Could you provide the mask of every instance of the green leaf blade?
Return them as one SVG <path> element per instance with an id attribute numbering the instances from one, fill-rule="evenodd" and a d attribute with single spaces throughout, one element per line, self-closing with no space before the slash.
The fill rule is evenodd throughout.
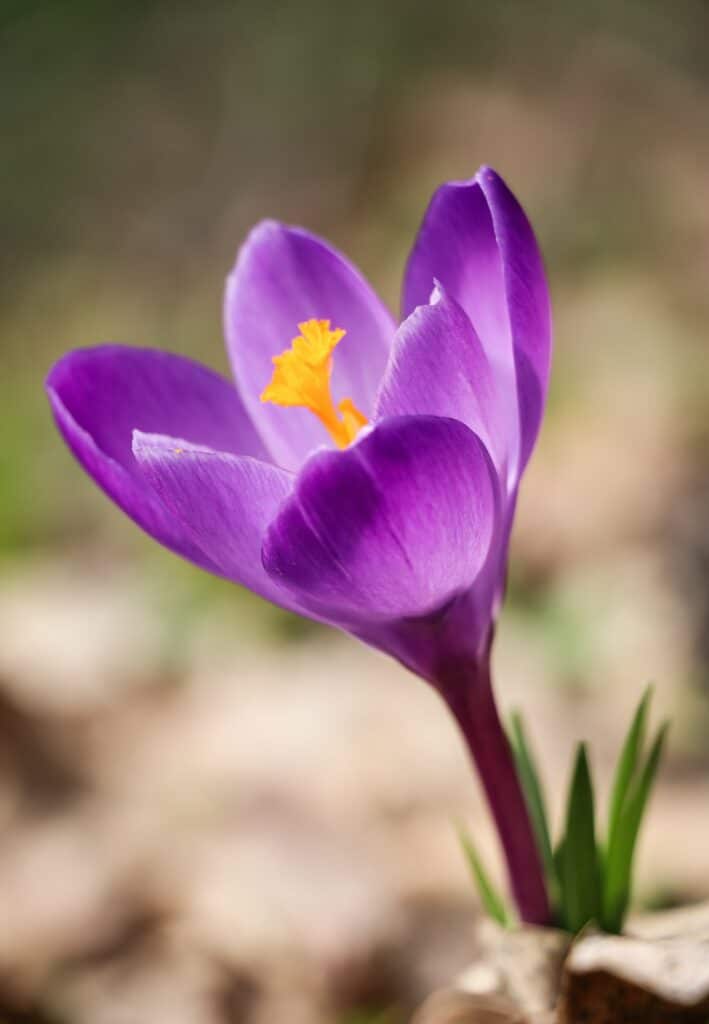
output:
<path id="1" fill-rule="evenodd" d="M 647 716 L 652 695 L 652 687 L 648 687 L 640 700 L 621 752 L 615 774 L 609 811 L 606 849 L 613 847 L 630 786 L 636 774 L 644 741 Z"/>
<path id="2" fill-rule="evenodd" d="M 517 769 L 543 864 L 552 903 L 558 902 L 558 888 L 557 875 L 550 834 L 544 791 L 533 755 L 530 749 L 521 715 L 515 711 L 510 718 L 511 733 L 510 738 Z"/>
<path id="3" fill-rule="evenodd" d="M 469 832 L 462 826 L 458 826 L 458 832 L 461 845 L 472 875 L 476 882 L 482 904 L 490 917 L 504 927 L 508 927 L 512 922 L 512 916 L 508 910 L 503 898 L 491 881 L 485 869 L 481 858 Z"/>
<path id="4" fill-rule="evenodd" d="M 633 860 L 640 828 L 651 790 L 661 758 L 670 722 L 665 721 L 659 729 L 643 766 L 627 796 L 613 840 L 607 849 L 604 874 L 603 911 L 601 921 L 605 930 L 614 933 L 620 933 L 631 896 Z"/>
<path id="5" fill-rule="evenodd" d="M 593 788 L 585 744 L 581 743 L 578 747 L 569 791 L 564 835 L 556 854 L 561 894 L 561 911 L 564 924 L 573 933 L 578 933 L 590 920 L 599 920 L 601 912 L 601 875 L 595 835 L 595 813 Z"/>

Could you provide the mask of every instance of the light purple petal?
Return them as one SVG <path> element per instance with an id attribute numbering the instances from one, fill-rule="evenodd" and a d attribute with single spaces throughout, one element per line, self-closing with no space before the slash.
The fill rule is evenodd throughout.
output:
<path id="1" fill-rule="evenodd" d="M 274 456 L 275 461 L 288 469 L 297 469 L 308 454 L 319 445 L 332 443 L 327 431 L 309 411 L 296 408 L 284 408 L 260 402 L 260 395 L 273 375 L 272 357 L 289 347 L 298 330 L 298 323 L 313 318 L 330 320 L 332 327 L 347 331 L 334 356 L 333 391 L 336 402 L 347 396 L 369 418 L 394 332 L 393 320 L 369 285 L 344 257 L 323 241 L 301 229 L 267 221 L 255 227 L 244 244 L 227 283 L 224 314 L 226 338 L 234 373 L 245 405 Z"/>
<path id="2" fill-rule="evenodd" d="M 489 455 L 479 439 L 461 422 L 431 417 L 406 417 L 384 420 L 343 452 L 322 451 L 311 457 L 298 478 L 295 489 L 268 530 L 262 551 L 267 572 L 294 592 L 304 604 L 311 602 L 330 608 L 332 616 L 362 623 L 428 614 L 471 586 L 484 564 L 496 534 L 499 517 L 498 481 Z"/>
<path id="3" fill-rule="evenodd" d="M 418 306 L 428 303 L 436 280 L 459 303 L 469 317 L 482 344 L 494 374 L 496 399 L 501 415 L 508 425 L 507 438 L 510 462 L 514 465 L 518 443 L 518 422 L 514 362 L 502 262 L 489 206 L 479 183 L 475 180 L 443 185 L 435 192 L 425 216 L 410 256 L 404 281 L 403 312 L 407 316 Z"/>
<path id="4" fill-rule="evenodd" d="M 262 534 L 293 487 L 293 476 L 275 466 L 250 458 L 184 445 L 176 439 L 136 432 L 132 443 L 135 460 L 147 483 L 197 546 L 203 551 L 222 575 L 285 607 L 297 610 L 297 601 L 265 573 L 261 559 Z"/>
<path id="5" fill-rule="evenodd" d="M 268 457 L 243 408 L 235 388 L 223 378 L 197 363 L 165 352 L 116 346 L 104 346 L 69 353 L 54 366 L 47 380 L 47 391 L 56 421 L 66 441 L 83 467 L 117 504 L 145 530 L 169 548 L 212 570 L 211 560 L 203 554 L 145 484 L 131 451 L 133 429 L 176 435 L 194 443 L 264 458 Z"/>
<path id="6" fill-rule="evenodd" d="M 550 298 L 542 259 L 533 230 L 522 208 L 501 177 L 490 168 L 482 168 L 477 177 L 488 201 L 503 262 L 506 292 L 514 347 L 521 430 L 520 474 L 530 456 L 539 431 L 549 382 L 552 342 L 552 328 Z"/>
<path id="7" fill-rule="evenodd" d="M 398 329 L 375 409 L 375 419 L 390 416 L 420 414 L 458 419 L 479 436 L 490 452 L 502 478 L 506 477 L 506 437 L 496 401 L 494 381 L 490 365 L 470 320 L 457 302 L 442 291 L 437 289 L 434 303 L 417 308 Z"/>
<path id="8" fill-rule="evenodd" d="M 501 178 L 489 168 L 482 168 L 473 180 L 445 184 L 434 194 L 409 259 L 404 287 L 403 306 L 405 315 L 429 300 L 435 278 L 460 303 L 474 325 L 494 372 L 498 405 L 509 424 L 510 484 L 513 488 L 530 454 L 539 429 L 548 383 L 551 345 L 551 323 L 548 292 L 540 253 L 532 230 L 523 211 Z"/>

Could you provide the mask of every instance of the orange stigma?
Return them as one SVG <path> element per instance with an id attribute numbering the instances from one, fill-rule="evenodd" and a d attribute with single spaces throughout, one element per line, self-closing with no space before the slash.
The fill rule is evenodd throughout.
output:
<path id="1" fill-rule="evenodd" d="M 326 428 L 337 445 L 343 449 L 353 441 L 361 429 L 368 421 L 349 398 L 344 398 L 335 406 L 330 389 L 334 349 L 347 332 L 341 329 L 330 330 L 330 320 L 312 319 L 298 324 L 301 333 L 293 339 L 291 347 L 273 358 L 274 369 L 272 379 L 260 396 L 260 400 L 283 406 L 303 407 L 314 413 Z"/>

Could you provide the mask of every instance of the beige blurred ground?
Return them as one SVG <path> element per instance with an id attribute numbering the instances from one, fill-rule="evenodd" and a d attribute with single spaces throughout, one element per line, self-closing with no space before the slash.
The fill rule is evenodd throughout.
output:
<path id="1" fill-rule="evenodd" d="M 437 697 L 395 665 L 347 639 L 322 635 L 281 645 L 235 637 L 232 621 L 207 615 L 193 623 L 179 678 L 164 665 L 158 603 L 139 575 L 115 572 L 110 589 L 61 566 L 42 566 L 9 579 L 0 609 L 4 621 L 23 623 L 0 656 L 5 695 L 0 712 L 3 745 L 0 826 L 5 837 L 0 855 L 0 966 L 6 995 L 20 1005 L 34 996 L 70 1021 L 336 1020 L 352 1005 L 411 1007 L 431 989 L 449 980 L 474 954 L 474 899 L 453 831 L 456 819 L 471 821 L 491 864 L 497 852 L 459 740 Z M 597 664 L 604 669 L 604 685 L 594 690 L 555 690 L 550 656 L 511 615 L 501 636 L 498 666 L 503 701 L 525 708 L 558 806 L 572 743 L 579 735 L 591 738 L 599 781 L 604 786 L 635 694 L 612 667 L 618 653 L 617 617 L 643 654 L 676 676 L 678 666 L 663 658 L 657 634 L 670 623 L 676 639 L 682 636 L 681 615 L 654 599 L 633 610 L 616 608 L 596 618 Z M 681 764 L 680 745 L 660 784 L 642 846 L 639 894 L 652 898 L 661 889 L 683 899 L 706 894 L 708 773 Z M 657 703 L 677 713 L 676 739 L 687 729 L 685 702 L 673 688 L 660 686 Z M 621 569 L 629 585 L 652 589 L 652 576 L 640 564 Z M 76 660 L 77 630 L 86 632 L 81 665 Z M 605 593 L 611 574 L 593 584 Z M 37 602 L 38 591 L 57 600 Z"/>
<path id="2" fill-rule="evenodd" d="M 496 668 L 501 704 L 524 708 L 558 819 L 573 744 L 587 737 L 602 793 L 633 707 L 647 681 L 656 681 L 656 712 L 673 716 L 671 746 L 639 851 L 638 904 L 662 905 L 709 895 L 708 515 L 709 361 L 709 73 L 704 46 L 709 18 L 702 4 L 563 4 L 437 5 L 437 18 L 403 3 L 348 11 L 313 2 L 291 8 L 211 2 L 205 5 L 9 4 L 3 8 L 1 111 L 10 141 L 0 211 L 7 228 L 1 307 L 0 450 L 0 1007 L 6 1020 L 70 1024 L 398 1024 L 430 990 L 450 980 L 474 955 L 477 906 L 455 839 L 454 820 L 469 820 L 492 866 L 499 861 L 480 796 L 452 724 L 436 697 L 399 667 L 349 640 L 297 622 L 157 550 L 91 488 L 53 433 L 40 388 L 47 368 L 66 348 L 108 340 L 163 345 L 225 368 L 219 327 L 222 280 L 244 231 L 261 216 L 276 216 L 326 233 L 355 258 L 394 307 L 408 245 L 433 185 L 491 162 L 503 172 L 534 218 L 547 257 L 556 318 L 556 358 L 548 418 L 519 503 L 509 598 L 498 637 Z"/>

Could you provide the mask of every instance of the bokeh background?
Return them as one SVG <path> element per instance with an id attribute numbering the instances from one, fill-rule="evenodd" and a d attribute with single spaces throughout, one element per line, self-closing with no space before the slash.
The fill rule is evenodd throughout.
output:
<path id="1" fill-rule="evenodd" d="M 555 311 L 556 353 L 548 416 L 519 504 L 509 597 L 495 653 L 500 702 L 524 708 L 558 816 L 573 742 L 588 737 L 601 790 L 632 708 L 648 680 L 656 683 L 656 709 L 674 716 L 670 749 L 640 848 L 637 906 L 663 906 L 709 895 L 709 62 L 709 7 L 700 0 L 563 2 L 326 3 L 1 0 L 0 5 L 0 223 L 0 1009 L 3 1020 L 63 1024 L 400 1024 L 428 991 L 450 979 L 473 956 L 478 908 L 455 838 L 454 819 L 470 823 L 491 865 L 500 864 L 482 801 L 452 723 L 432 693 L 394 664 L 344 638 L 296 620 L 162 552 L 115 510 L 78 469 L 53 429 L 42 387 L 47 368 L 68 348 L 111 340 L 173 349 L 227 372 L 220 325 L 223 281 L 246 230 L 264 215 L 307 225 L 347 251 L 395 309 L 405 256 L 432 188 L 489 162 L 504 174 L 534 221 L 547 261 Z"/>

